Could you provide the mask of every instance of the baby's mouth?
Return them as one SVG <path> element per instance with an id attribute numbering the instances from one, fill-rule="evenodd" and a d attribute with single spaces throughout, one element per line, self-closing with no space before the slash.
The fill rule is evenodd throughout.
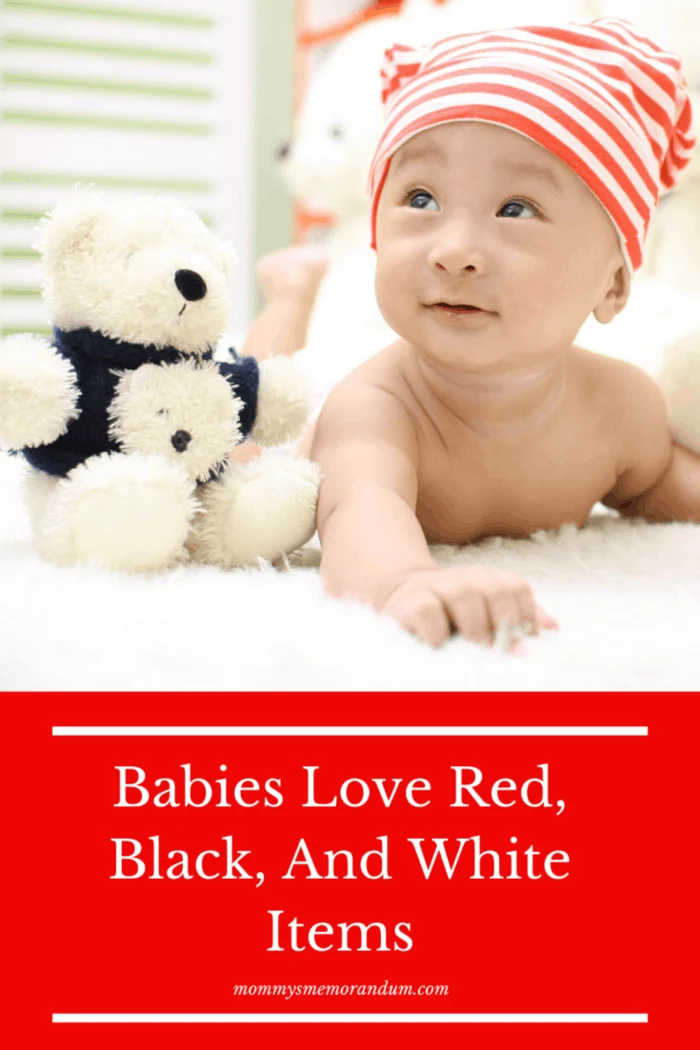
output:
<path id="1" fill-rule="evenodd" d="M 445 316 L 460 317 L 465 319 L 469 317 L 491 317 L 496 316 L 495 312 L 471 303 L 465 303 L 442 301 L 428 302 L 424 304 L 428 309 L 441 313 Z"/>
<path id="2" fill-rule="evenodd" d="M 431 307 L 447 311 L 451 313 L 475 313 L 484 312 L 480 308 L 470 304 L 451 304 L 444 302 L 437 302 L 439 303 L 430 304 Z"/>

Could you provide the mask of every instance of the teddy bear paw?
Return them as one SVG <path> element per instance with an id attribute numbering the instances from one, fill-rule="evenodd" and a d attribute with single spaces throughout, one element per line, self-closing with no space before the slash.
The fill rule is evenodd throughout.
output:
<path id="1" fill-rule="evenodd" d="M 231 568 L 258 564 L 260 558 L 269 561 L 302 547 L 314 535 L 316 506 L 320 474 L 318 466 L 303 458 L 295 458 L 285 450 L 270 450 L 249 464 L 229 466 L 221 479 L 207 485 L 199 496 L 205 513 L 195 524 L 196 560 Z"/>
<path id="2" fill-rule="evenodd" d="M 97 564 L 110 569 L 133 571 L 160 571 L 186 558 L 185 545 L 198 504 L 193 497 L 194 485 L 184 470 L 159 456 L 107 454 L 89 458 L 60 480 L 47 501 L 37 535 L 41 553 L 51 560 L 64 564 Z"/>
<path id="3" fill-rule="evenodd" d="M 302 434 L 310 413 L 311 403 L 308 382 L 303 372 L 292 358 L 279 355 L 264 360 L 260 365 L 257 414 L 255 424 L 250 436 L 253 441 L 264 446 L 276 446 L 296 439 Z"/>
<path id="4" fill-rule="evenodd" d="M 0 342 L 0 441 L 9 448 L 14 449 L 51 443 L 64 433 L 70 420 L 77 418 L 78 389 L 74 370 L 68 361 L 56 352 L 46 339 L 34 334 L 13 334 Z"/>

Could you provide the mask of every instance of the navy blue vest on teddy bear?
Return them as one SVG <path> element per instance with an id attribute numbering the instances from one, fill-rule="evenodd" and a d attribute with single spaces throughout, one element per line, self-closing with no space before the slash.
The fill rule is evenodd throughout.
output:
<path id="1" fill-rule="evenodd" d="M 120 373 L 147 364 L 168 364 L 188 359 L 213 361 L 213 352 L 211 348 L 197 358 L 170 347 L 159 349 L 154 346 L 121 342 L 85 327 L 71 331 L 54 328 L 52 345 L 74 368 L 80 393 L 77 405 L 80 415 L 68 424 L 67 431 L 51 444 L 24 448 L 20 451 L 33 468 L 55 476 L 63 476 L 90 457 L 107 452 L 119 452 L 119 447 L 110 437 L 108 408 L 114 397 Z M 228 381 L 237 397 L 243 402 L 239 423 L 241 442 L 248 436 L 255 423 L 259 383 L 259 363 L 252 357 L 240 357 L 231 349 L 233 360 L 229 362 L 215 362 L 220 374 Z"/>

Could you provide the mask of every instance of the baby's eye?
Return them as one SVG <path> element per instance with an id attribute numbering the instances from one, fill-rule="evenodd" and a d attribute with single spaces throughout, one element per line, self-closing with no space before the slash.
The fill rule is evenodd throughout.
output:
<path id="1" fill-rule="evenodd" d="M 529 218 L 536 217 L 540 214 L 537 208 L 532 202 L 522 199 L 511 199 L 501 206 L 497 214 L 500 217 L 515 218 Z"/>
<path id="2" fill-rule="evenodd" d="M 407 201 L 409 207 L 415 208 L 420 210 L 439 211 L 438 203 L 432 195 L 426 191 L 418 190 L 408 194 Z"/>

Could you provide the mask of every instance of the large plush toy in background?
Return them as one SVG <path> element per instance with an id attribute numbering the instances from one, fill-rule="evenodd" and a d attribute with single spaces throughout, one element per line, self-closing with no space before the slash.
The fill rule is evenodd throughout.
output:
<path id="1" fill-rule="evenodd" d="M 249 436 L 261 444 L 276 445 L 299 436 L 309 411 L 304 384 L 292 361 L 281 356 L 260 363 L 250 357 L 213 362 L 213 350 L 228 320 L 230 254 L 193 212 L 174 200 L 148 197 L 112 198 L 84 190 L 59 205 L 45 223 L 43 257 L 46 273 L 45 298 L 55 326 L 53 342 L 31 335 L 10 336 L 0 344 L 0 442 L 22 453 L 32 469 L 28 489 L 39 548 L 45 556 L 62 563 L 87 562 L 131 570 L 159 570 L 181 559 L 190 540 L 199 559 L 228 567 L 249 564 L 295 550 L 313 535 L 318 477 L 312 464 L 275 449 L 247 467 L 225 465 L 229 449 Z"/>
<path id="2" fill-rule="evenodd" d="M 694 333 L 700 329 L 700 149 L 695 155 L 671 192 L 664 195 L 654 213 L 645 246 L 643 267 L 634 280 L 629 304 L 612 325 L 602 326 L 590 318 L 577 338 L 580 345 L 639 365 L 660 382 L 670 398 L 674 431 L 674 411 L 680 412 L 680 433 L 685 433 L 692 390 L 683 395 L 680 384 L 691 376 L 696 380 L 700 377 L 700 343 Z M 598 0 L 599 14 L 627 18 L 651 37 L 681 57 L 690 92 L 695 127 L 700 119 L 700 6 L 693 0 L 667 0 L 662 5 L 655 0 Z"/>
<path id="3" fill-rule="evenodd" d="M 674 290 L 688 294 L 700 295 L 700 150 L 698 150 L 671 193 L 664 197 L 652 220 L 647 247 L 644 273 Z M 700 5 L 694 0 L 629 0 L 599 0 L 602 14 L 626 18 L 669 50 L 681 56 L 693 105 L 695 125 L 700 119 Z"/>
<path id="4" fill-rule="evenodd" d="M 379 71 L 384 49 L 397 40 L 417 45 L 450 33 L 532 21 L 564 21 L 596 15 L 589 0 L 495 0 L 485 5 L 469 0 L 450 0 L 442 5 L 429 0 L 406 0 L 399 15 L 376 18 L 353 30 L 332 49 L 313 76 L 297 119 L 293 141 L 282 152 L 282 174 L 293 196 L 312 211 L 331 212 L 335 221 L 324 244 L 330 256 L 330 266 L 318 293 L 309 328 L 304 353 L 319 399 L 351 369 L 396 339 L 378 311 L 374 291 L 375 254 L 370 247 L 369 207 L 366 186 L 369 165 L 383 124 L 380 94 Z"/>

